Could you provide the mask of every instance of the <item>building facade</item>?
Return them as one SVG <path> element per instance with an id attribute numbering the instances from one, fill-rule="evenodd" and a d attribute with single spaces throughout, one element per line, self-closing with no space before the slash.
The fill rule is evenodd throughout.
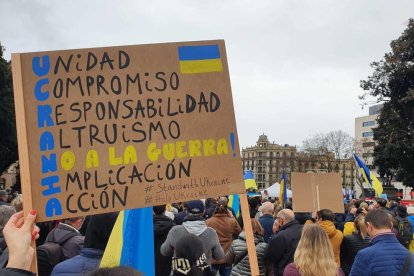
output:
<path id="1" fill-rule="evenodd" d="M 343 180 L 343 186 L 346 188 L 352 188 L 355 180 L 355 164 L 352 158 L 339 160 L 335 158 L 334 153 L 330 153 L 326 155 L 316 155 L 298 151 L 296 147 L 287 145 L 281 145 L 274 143 L 270 143 L 267 136 L 263 134 L 259 138 L 255 146 L 244 148 L 242 150 L 242 162 L 243 170 L 253 170 L 256 182 L 260 190 L 269 187 L 274 183 L 280 181 L 283 170 L 287 173 L 287 183 L 290 184 L 290 177 L 292 172 L 340 172 Z"/>
<path id="2" fill-rule="evenodd" d="M 377 120 L 381 110 L 382 105 L 375 105 L 370 107 L 369 108 L 369 115 L 361 117 L 355 118 L 355 134 L 356 146 L 355 151 L 358 156 L 362 159 L 368 167 L 373 168 L 374 161 L 373 154 L 375 143 L 373 139 L 373 128 L 378 127 Z"/>

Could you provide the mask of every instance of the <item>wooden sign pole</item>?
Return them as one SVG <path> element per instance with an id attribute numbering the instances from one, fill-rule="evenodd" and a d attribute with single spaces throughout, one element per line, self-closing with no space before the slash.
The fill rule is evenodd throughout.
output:
<path id="1" fill-rule="evenodd" d="M 318 185 L 316 185 L 316 189 L 317 201 L 317 210 L 320 211 L 320 202 L 319 193 L 319 189 Z"/>
<path id="2" fill-rule="evenodd" d="M 20 54 L 12 54 L 12 65 L 13 83 L 15 107 L 15 111 L 16 121 L 21 122 L 16 125 L 19 150 L 19 160 L 20 178 L 23 197 L 23 203 L 24 217 L 25 219 L 33 207 L 31 186 L 29 164 L 29 154 L 27 144 L 28 144 L 26 128 L 26 119 L 24 105 L 21 60 Z M 31 265 L 30 271 L 37 274 L 38 273 L 37 266 L 36 245 L 35 241 L 32 241 L 31 245 L 34 249 L 34 256 Z"/>
<path id="3" fill-rule="evenodd" d="M 259 271 L 256 251 L 256 247 L 255 245 L 253 232 L 248 203 L 247 197 L 246 194 L 240 194 L 240 201 L 242 213 L 242 217 L 244 225 L 244 229 L 246 236 L 246 240 L 249 259 L 251 271 L 251 275 L 253 276 L 257 276 L 259 275 Z"/>

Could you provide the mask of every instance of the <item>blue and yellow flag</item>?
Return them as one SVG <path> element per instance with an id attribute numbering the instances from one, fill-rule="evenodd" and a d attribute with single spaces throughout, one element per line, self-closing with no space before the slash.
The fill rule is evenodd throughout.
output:
<path id="1" fill-rule="evenodd" d="M 255 188 L 253 189 L 257 190 L 257 185 L 255 181 L 253 171 L 249 170 L 244 173 L 244 178 L 245 188 L 246 190 L 251 188 Z"/>
<path id="2" fill-rule="evenodd" d="M 205 45 L 201 46 L 182 46 L 178 47 L 178 51 L 180 70 L 181 74 L 193 74 L 200 73 L 219 72 L 223 71 L 223 68 L 218 45 Z"/>
<path id="3" fill-rule="evenodd" d="M 239 195 L 237 194 L 233 195 L 230 195 L 229 197 L 228 206 L 232 208 L 237 219 L 238 216 L 239 218 L 240 212 L 240 202 Z"/>
<path id="4" fill-rule="evenodd" d="M 148 276 L 155 276 L 154 243 L 153 220 L 153 212 L 152 207 L 147 207 L 145 208 L 121 211 L 114 226 L 99 267 L 129 266 L 136 269 Z"/>
<path id="5" fill-rule="evenodd" d="M 382 184 L 377 178 L 368 168 L 362 160 L 355 154 L 354 153 L 354 158 L 356 162 L 359 167 L 361 173 L 366 183 L 375 190 L 375 191 L 378 197 L 382 194 L 383 190 Z"/>
<path id="6" fill-rule="evenodd" d="M 287 200 L 287 191 L 286 178 L 286 174 L 283 170 L 282 176 L 280 182 L 279 202 L 279 203 L 283 208 L 285 203 Z"/>

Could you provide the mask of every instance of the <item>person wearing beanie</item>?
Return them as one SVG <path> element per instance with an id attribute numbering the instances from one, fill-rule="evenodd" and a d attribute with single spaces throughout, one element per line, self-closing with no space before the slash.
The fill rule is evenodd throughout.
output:
<path id="1" fill-rule="evenodd" d="M 210 271 L 212 270 L 206 261 L 206 255 L 204 247 L 202 240 L 198 237 L 192 234 L 186 234 L 177 240 L 175 252 L 175 256 L 172 260 L 172 271 L 171 275 L 176 276 L 211 276 L 216 275 Z"/>
<path id="2" fill-rule="evenodd" d="M 200 238 L 203 243 L 206 252 L 207 263 L 211 263 L 212 258 L 219 260 L 224 257 L 224 252 L 220 244 L 218 236 L 215 230 L 209 227 L 207 227 L 206 222 L 203 216 L 205 209 L 203 202 L 200 200 L 194 200 L 186 203 L 188 215 L 184 219 L 183 224 L 175 226 L 170 230 L 166 240 L 162 245 L 160 249 L 162 255 L 167 256 L 173 256 L 175 252 L 177 241 L 188 234 L 192 234 Z"/>
<path id="3" fill-rule="evenodd" d="M 58 264 L 54 268 L 51 275 L 83 275 L 98 268 L 108 241 L 113 227 L 118 216 L 118 212 L 96 215 L 90 217 L 88 224 L 84 241 L 84 246 L 79 255 Z"/>

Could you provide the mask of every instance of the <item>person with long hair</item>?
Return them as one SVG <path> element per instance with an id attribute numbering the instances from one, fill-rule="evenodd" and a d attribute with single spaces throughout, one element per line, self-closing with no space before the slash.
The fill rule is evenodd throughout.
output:
<path id="1" fill-rule="evenodd" d="M 221 246 L 226 254 L 230 248 L 234 237 L 236 237 L 241 233 L 241 229 L 238 223 L 235 218 L 229 215 L 228 205 L 227 198 L 223 197 L 218 200 L 214 213 L 211 218 L 207 219 L 206 225 L 216 230 Z M 212 260 L 212 271 L 214 272 L 218 271 L 221 276 L 229 276 L 232 269 L 232 264 L 226 262 L 224 258 L 218 260 Z"/>
<path id="2" fill-rule="evenodd" d="M 369 238 L 367 234 L 367 229 L 365 223 L 365 214 L 360 214 L 355 218 L 354 222 L 354 226 L 356 230 L 353 234 L 345 236 L 341 245 L 340 253 L 341 263 L 341 267 L 346 275 L 349 274 L 356 255 L 360 250 L 368 246 L 369 246 Z"/>
<path id="3" fill-rule="evenodd" d="M 344 274 L 342 270 L 336 264 L 331 243 L 327 235 L 319 225 L 315 224 L 310 224 L 304 226 L 300 241 L 294 255 L 294 263 L 290 263 L 285 269 L 283 275 L 286 276 L 343 276 Z"/>

